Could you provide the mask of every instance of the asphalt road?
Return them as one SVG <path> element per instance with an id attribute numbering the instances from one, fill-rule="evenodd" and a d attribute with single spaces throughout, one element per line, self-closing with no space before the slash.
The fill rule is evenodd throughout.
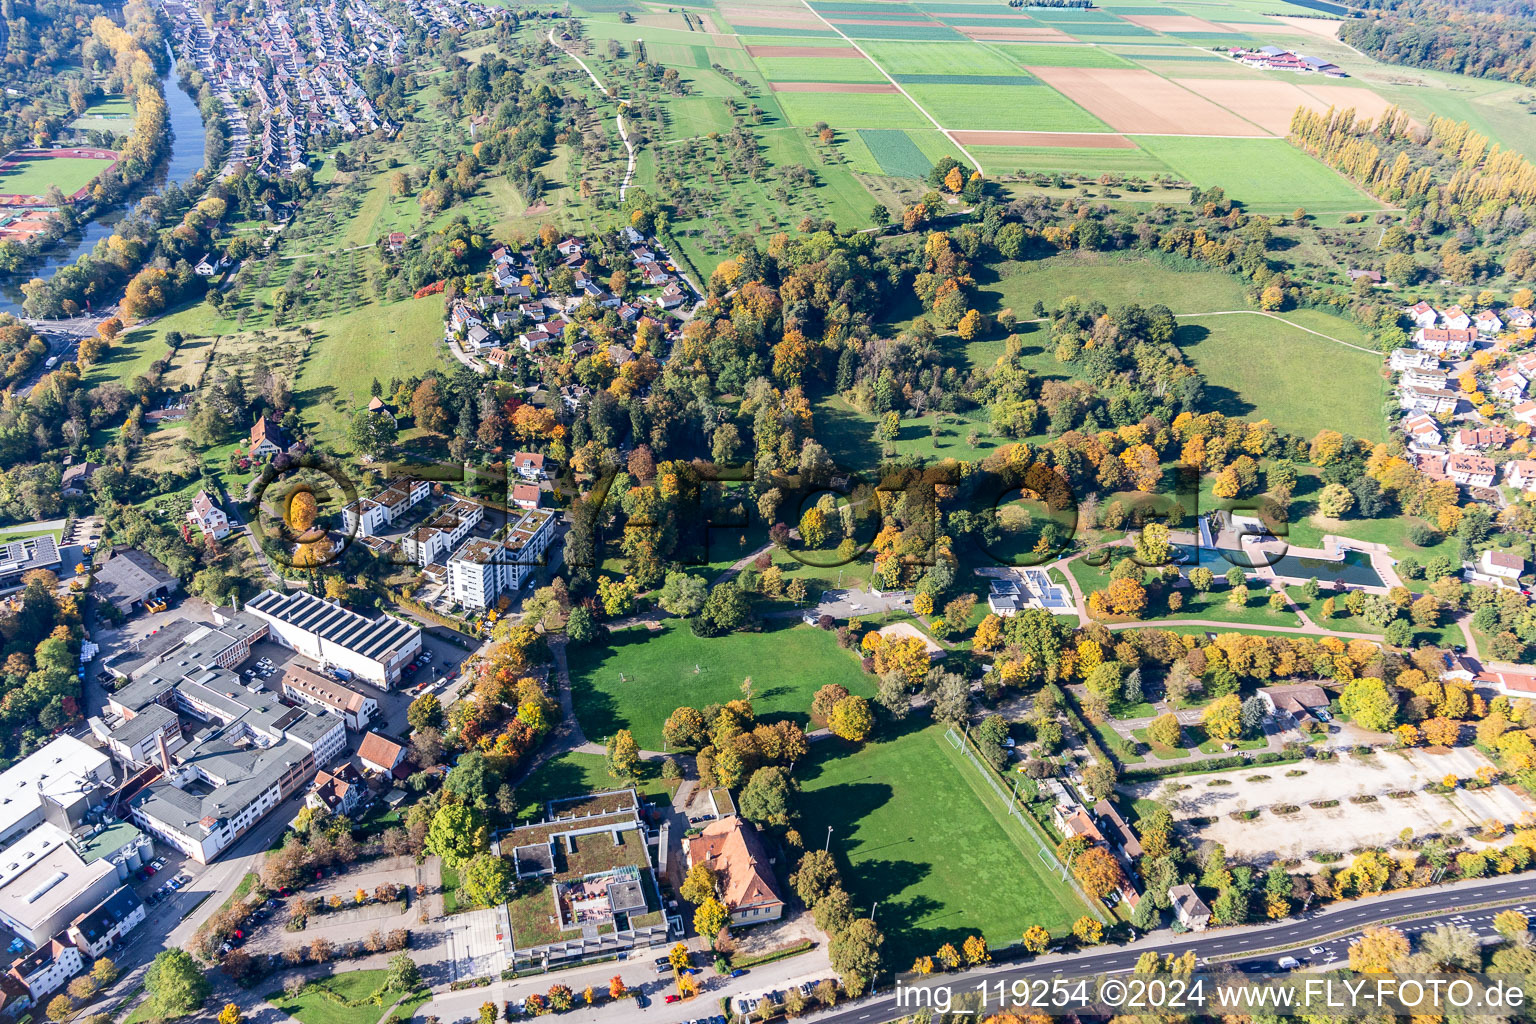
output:
<path id="1" fill-rule="evenodd" d="M 1461 924 L 1483 935 L 1490 935 L 1492 911 L 1463 910 L 1470 905 L 1500 901 L 1518 905 L 1526 898 L 1536 905 L 1536 874 L 1493 879 L 1476 885 L 1412 891 L 1403 895 L 1341 905 L 1298 920 L 1288 920 L 1270 926 L 1191 933 L 1171 942 L 1142 942 L 1103 951 L 1043 958 L 924 981 L 923 986 L 948 985 L 953 993 L 971 992 L 983 981 L 989 984 L 1039 976 L 1087 977 L 1130 971 L 1141 954 L 1150 951 L 1179 954 L 1192 949 L 1200 958 L 1227 957 L 1241 970 L 1247 961 L 1259 960 L 1263 968 L 1273 970 L 1277 957 L 1291 955 L 1311 966 L 1344 966 L 1351 934 L 1322 944 L 1316 941 L 1323 936 L 1346 931 L 1356 933 L 1369 925 L 1411 914 L 1434 913 L 1430 917 L 1402 924 L 1403 931 L 1421 932 L 1441 923 Z M 920 1005 L 913 986 L 897 992 L 887 991 L 877 997 L 817 1016 L 815 1024 L 878 1024 L 908 1015 Z"/>

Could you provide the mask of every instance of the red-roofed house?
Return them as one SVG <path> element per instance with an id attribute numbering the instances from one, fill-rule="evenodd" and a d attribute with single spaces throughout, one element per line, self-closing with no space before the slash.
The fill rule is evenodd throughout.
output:
<path id="1" fill-rule="evenodd" d="M 358 755 L 365 768 L 384 774 L 397 774 L 402 768 L 407 753 L 403 746 L 373 731 L 368 731 L 365 735 L 358 751 Z"/>
<path id="2" fill-rule="evenodd" d="M 1536 428 L 1536 401 L 1527 401 L 1513 407 L 1510 411 L 1511 415 L 1518 421 Z"/>
<path id="3" fill-rule="evenodd" d="M 1453 453 L 1447 461 L 1446 472 L 1456 484 L 1472 487 L 1491 487 L 1497 472 L 1495 464 L 1489 459 L 1479 456 L 1463 453 Z"/>
<path id="4" fill-rule="evenodd" d="M 1412 319 L 1417 327 L 1423 328 L 1434 327 L 1438 320 L 1439 313 L 1428 303 L 1422 300 L 1404 312 Z"/>
<path id="5" fill-rule="evenodd" d="M 1500 426 L 1482 428 L 1470 429 L 1465 428 L 1458 431 L 1453 440 L 1451 446 L 1454 451 L 1461 452 L 1477 451 L 1495 447 L 1504 447 L 1511 438 L 1509 431 Z"/>
<path id="6" fill-rule="evenodd" d="M 754 828 L 735 815 L 708 822 L 698 836 L 685 841 L 686 860 L 689 867 L 699 863 L 707 864 L 716 874 L 722 891 L 722 900 L 729 911 L 732 925 L 748 925 L 781 918 L 786 903 L 775 890 L 773 870 Z"/>
<path id="7" fill-rule="evenodd" d="M 523 479 L 535 481 L 542 479 L 545 475 L 544 466 L 545 460 L 543 455 L 538 453 L 519 452 L 514 455 L 513 460 L 514 469 Z"/>

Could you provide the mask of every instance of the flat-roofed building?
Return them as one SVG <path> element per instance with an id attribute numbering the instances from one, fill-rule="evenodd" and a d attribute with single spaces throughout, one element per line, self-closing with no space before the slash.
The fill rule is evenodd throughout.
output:
<path id="1" fill-rule="evenodd" d="M 267 589 L 247 603 L 246 610 L 269 623 L 270 637 L 322 666 L 340 670 L 349 678 L 361 680 L 382 689 L 389 689 L 399 682 L 402 670 L 421 649 L 421 627 L 388 615 L 371 618 L 303 591 L 285 594 Z"/>
<path id="2" fill-rule="evenodd" d="M 525 511 L 495 539 L 475 538 L 465 542 L 449 559 L 447 565 L 448 593 L 451 600 L 465 608 L 483 609 L 494 606 L 502 595 L 516 592 L 534 577 L 536 569 L 544 563 L 547 550 L 554 534 L 554 513 L 545 509 L 531 509 Z"/>

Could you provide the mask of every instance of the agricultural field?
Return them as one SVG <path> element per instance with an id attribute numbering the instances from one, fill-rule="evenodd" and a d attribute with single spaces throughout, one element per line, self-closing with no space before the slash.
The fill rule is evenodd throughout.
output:
<path id="1" fill-rule="evenodd" d="M 883 736 L 853 752 L 835 739 L 814 744 L 808 762 L 796 772 L 801 781 L 802 834 L 810 839 L 824 837 L 831 826 L 831 846 L 857 907 L 879 902 L 879 922 L 891 962 L 901 964 L 980 932 L 994 948 L 1016 942 L 1025 928 L 1038 924 L 1061 936 L 1088 909 L 1070 886 L 1045 870 L 1032 834 L 1016 821 L 1005 817 L 1004 807 L 974 766 L 948 743 L 942 726 L 908 727 L 897 735 Z M 933 808 L 944 808 L 943 822 L 935 822 Z"/>

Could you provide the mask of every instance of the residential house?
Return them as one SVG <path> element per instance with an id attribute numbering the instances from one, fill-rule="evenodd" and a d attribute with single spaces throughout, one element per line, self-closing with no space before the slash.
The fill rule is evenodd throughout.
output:
<path id="1" fill-rule="evenodd" d="M 223 254 L 216 253 L 212 254 L 204 254 L 194 265 L 195 272 L 198 276 L 209 277 L 213 276 L 228 265 L 228 259 Z"/>
<path id="2" fill-rule="evenodd" d="M 1478 570 L 1485 575 L 1511 581 L 1517 581 L 1524 571 L 1525 561 L 1523 557 L 1507 552 L 1488 548 L 1479 557 L 1477 563 Z"/>
<path id="3" fill-rule="evenodd" d="M 1536 325 L 1536 317 L 1530 310 L 1519 307 L 1511 307 L 1504 311 L 1502 317 L 1506 325 L 1510 328 L 1518 330 L 1529 329 Z"/>
<path id="4" fill-rule="evenodd" d="M 44 1006 L 52 993 L 63 988 L 68 981 L 83 970 L 85 965 L 79 948 L 67 940 L 67 935 L 61 934 L 40 944 L 36 950 L 14 962 L 8 975 L 24 986 L 30 997 L 33 1005 Z"/>
<path id="5" fill-rule="evenodd" d="M 1517 369 L 1509 366 L 1498 372 L 1488 390 L 1496 397 L 1505 402 L 1517 402 L 1523 398 L 1529 385 L 1529 379 Z"/>
<path id="6" fill-rule="evenodd" d="M 123 885 L 99 904 L 75 920 L 66 933 L 82 954 L 94 960 L 103 956 L 146 918 L 145 905 L 131 888 Z"/>
<path id="7" fill-rule="evenodd" d="M 1436 415 L 1454 412 L 1457 406 L 1458 400 L 1456 393 L 1446 390 L 1406 387 L 1400 390 L 1399 403 L 1401 409 L 1414 412 L 1420 412 Z"/>
<path id="8" fill-rule="evenodd" d="M 1428 415 L 1422 413 L 1418 413 L 1405 419 L 1402 425 L 1404 432 L 1411 443 L 1422 445 L 1438 446 L 1442 443 L 1443 437 L 1437 422 Z"/>
<path id="9" fill-rule="evenodd" d="M 1096 844 L 1104 842 L 1104 837 L 1091 817 L 1082 806 L 1073 801 L 1060 801 L 1053 806 L 1053 820 L 1067 839 L 1080 837 Z"/>
<path id="10" fill-rule="evenodd" d="M 368 770 L 387 775 L 397 774 L 406 760 L 406 747 L 375 732 L 370 731 L 365 734 L 358 751 L 358 756 L 364 767 Z"/>
<path id="11" fill-rule="evenodd" d="M 1470 487 L 1491 487 L 1497 473 L 1495 465 L 1491 460 L 1480 456 L 1460 452 L 1451 454 L 1446 464 L 1446 473 L 1457 484 Z"/>
<path id="12" fill-rule="evenodd" d="M 364 779 L 352 765 L 345 762 L 337 768 L 320 772 L 315 776 L 313 787 L 305 797 L 305 805 L 316 809 L 325 808 L 335 815 L 346 816 L 351 814 L 366 794 L 367 788 Z"/>
<path id="13" fill-rule="evenodd" d="M 1525 401 L 1511 408 L 1510 413 L 1513 418 L 1522 423 L 1536 427 L 1536 401 Z"/>
<path id="14" fill-rule="evenodd" d="M 1529 492 L 1536 492 L 1536 460 L 1513 460 L 1504 466 L 1505 484 Z"/>
<path id="15" fill-rule="evenodd" d="M 366 409 L 371 416 L 379 416 L 386 417 L 393 423 L 397 422 L 396 416 L 387 404 L 378 396 L 372 396 Z"/>
<path id="16" fill-rule="evenodd" d="M 538 481 L 545 478 L 545 458 L 541 453 L 523 452 L 517 452 L 513 457 L 513 465 L 516 472 L 523 480 Z"/>
<path id="17" fill-rule="evenodd" d="M 1192 886 L 1186 883 L 1170 887 L 1168 894 L 1179 923 L 1191 931 L 1203 931 L 1209 925 L 1212 915 L 1210 910 L 1199 897 Z"/>
<path id="18" fill-rule="evenodd" d="M 101 466 L 93 462 L 87 461 L 79 463 L 72 463 L 65 466 L 61 475 L 61 496 L 65 498 L 84 497 L 89 481 Z"/>
<path id="19" fill-rule="evenodd" d="M 1503 426 L 1494 426 L 1474 429 L 1466 428 L 1458 430 L 1451 444 L 1452 449 L 1457 452 L 1481 451 L 1490 448 L 1502 448 L 1510 442 L 1511 434 Z"/>
<path id="20" fill-rule="evenodd" d="M 1413 306 L 1406 308 L 1404 312 L 1414 323 L 1417 328 L 1430 328 L 1435 326 L 1439 319 L 1439 313 L 1427 302 L 1421 300 Z"/>
<path id="21" fill-rule="evenodd" d="M 1453 305 L 1441 310 L 1441 323 L 1446 329 L 1456 331 L 1466 331 L 1472 327 L 1472 318 L 1458 305 Z"/>
<path id="22" fill-rule="evenodd" d="M 1484 310 L 1477 313 L 1473 318 L 1473 324 L 1480 335 L 1487 337 L 1496 335 L 1504 329 L 1504 322 L 1491 310 Z"/>
<path id="23" fill-rule="evenodd" d="M 1383 281 L 1383 276 L 1380 271 L 1354 268 L 1350 268 L 1347 273 L 1351 281 L 1363 279 L 1367 280 L 1374 284 L 1381 284 Z"/>
<path id="24" fill-rule="evenodd" d="M 250 432 L 251 454 L 255 456 L 266 456 L 287 453 L 295 446 L 278 422 L 270 417 L 263 415 L 257 419 Z"/>
<path id="25" fill-rule="evenodd" d="M 205 535 L 221 540 L 230 533 L 230 524 L 227 514 L 215 502 L 206 489 L 200 489 L 193 499 L 191 509 L 187 516 L 188 520 L 195 523 Z"/>
<path id="26" fill-rule="evenodd" d="M 406 245 L 407 237 L 403 232 L 391 232 L 388 236 L 387 243 L 388 249 L 391 254 L 398 254 L 402 252 Z"/>
<path id="27" fill-rule="evenodd" d="M 540 506 L 542 494 L 540 487 L 535 484 L 515 484 L 512 488 L 512 504 L 523 509 L 535 509 Z"/>

